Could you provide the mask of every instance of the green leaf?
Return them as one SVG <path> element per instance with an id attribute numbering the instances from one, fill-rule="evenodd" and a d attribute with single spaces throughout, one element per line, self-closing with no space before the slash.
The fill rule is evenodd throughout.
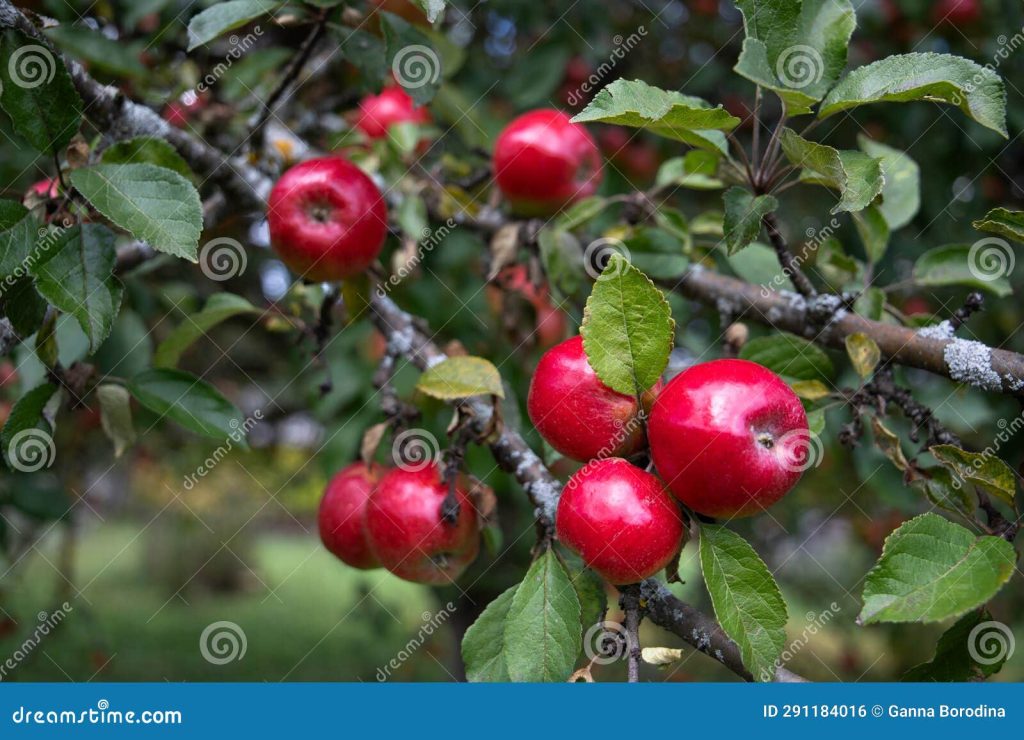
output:
<path id="1" fill-rule="evenodd" d="M 23 208 L 22 218 L 0 232 L 0 276 L 13 279 L 25 276 L 30 262 L 29 256 L 33 254 L 39 232 L 37 228 L 38 224 L 34 215 Z M 3 288 L 7 288 L 6 283 Z"/>
<path id="2" fill-rule="evenodd" d="M 890 234 L 890 227 L 880 209 L 874 205 L 869 205 L 864 210 L 851 213 L 858 234 L 863 244 L 869 262 L 876 263 L 880 261 L 887 250 Z"/>
<path id="3" fill-rule="evenodd" d="M 866 334 L 858 332 L 848 335 L 845 339 L 846 349 L 855 370 L 861 378 L 867 379 L 874 371 L 881 359 L 881 352 L 876 342 Z"/>
<path id="4" fill-rule="evenodd" d="M 928 450 L 955 476 L 955 480 L 973 483 L 1013 508 L 1016 491 L 1016 484 L 1014 472 L 1007 464 L 994 454 L 969 452 L 954 445 L 934 445 Z"/>
<path id="5" fill-rule="evenodd" d="M 907 225 L 918 212 L 920 205 L 920 168 L 908 154 L 871 139 L 861 134 L 858 138 L 859 148 L 870 157 L 880 159 L 884 182 L 881 201 L 877 206 L 892 232 Z"/>
<path id="6" fill-rule="evenodd" d="M 755 338 L 746 343 L 739 353 L 740 358 L 756 362 L 785 377 L 796 380 L 827 380 L 834 376 L 833 363 L 825 352 L 812 343 L 794 335 L 786 333 L 776 333 L 768 336 Z"/>
<path id="7" fill-rule="evenodd" d="M 676 279 L 684 273 L 690 262 L 684 254 L 685 242 L 681 242 L 677 236 L 661 228 L 639 227 L 624 243 L 632 263 L 639 270 L 653 279 Z"/>
<path id="8" fill-rule="evenodd" d="M 923 682 L 968 682 L 982 680 L 998 672 L 1013 652 L 1013 634 L 1004 623 L 993 621 L 987 610 L 971 611 L 963 616 L 940 637 L 932 660 L 911 669 L 902 677 L 902 681 Z"/>
<path id="9" fill-rule="evenodd" d="M 135 442 L 135 433 L 132 421 L 129 392 L 123 386 L 108 383 L 96 387 L 96 393 L 100 403 L 101 419 L 101 425 L 105 433 L 114 445 L 115 457 L 121 457 L 124 451 Z"/>
<path id="10" fill-rule="evenodd" d="M 352 63 L 359 71 L 364 78 L 371 82 L 382 81 L 388 72 L 388 62 L 385 46 L 382 40 L 376 36 L 365 31 L 349 28 L 345 26 L 331 26 L 339 42 L 340 50 L 345 59 Z"/>
<path id="11" fill-rule="evenodd" d="M 576 554 L 570 551 L 563 551 L 563 559 L 581 606 L 581 626 L 584 633 L 595 624 L 602 620 L 607 610 L 607 598 L 604 582 L 593 570 L 585 566 Z"/>
<path id="12" fill-rule="evenodd" d="M 759 236 L 763 217 L 775 211 L 778 207 L 778 200 L 770 195 L 762 195 L 755 197 L 742 187 L 735 186 L 726 191 L 723 197 L 725 213 L 724 221 L 725 241 L 728 254 L 733 255 L 747 246 Z"/>
<path id="13" fill-rule="evenodd" d="M 137 137 L 115 143 L 102 152 L 101 161 L 105 164 L 132 164 L 147 163 L 159 166 L 176 172 L 186 178 L 191 178 L 193 174 L 189 166 L 172 145 L 162 139 L 151 137 Z"/>
<path id="14" fill-rule="evenodd" d="M 571 675 L 582 644 L 581 608 L 573 583 L 552 550 L 548 549 L 532 565 L 516 591 L 509 606 L 503 638 L 505 658 L 510 679 L 517 682 L 563 682 Z"/>
<path id="15" fill-rule="evenodd" d="M 1002 538 L 991 536 L 976 536 L 964 527 L 952 523 L 935 514 L 927 513 L 906 522 L 887 538 L 879 561 L 867 575 L 863 595 L 864 607 L 857 621 L 863 624 L 878 622 L 937 621 L 956 616 L 985 603 L 994 596 L 1014 572 L 1016 554 L 1011 544 Z"/>
<path id="16" fill-rule="evenodd" d="M 109 334 L 120 307 L 122 288 L 113 276 L 116 257 L 113 232 L 101 224 L 86 223 L 56 232 L 50 247 L 30 269 L 35 279 L 37 289 L 53 306 L 75 317 L 89 341 L 91 353 L 96 351 Z"/>
<path id="17" fill-rule="evenodd" d="M 886 300 L 886 293 L 881 289 L 876 287 L 872 287 L 865 290 L 854 304 L 855 311 L 861 315 L 876 321 L 880 321 L 884 313 L 884 307 Z"/>
<path id="18" fill-rule="evenodd" d="M 691 150 L 684 156 L 671 158 L 662 163 L 655 178 L 655 187 L 662 187 L 672 185 L 698 190 L 713 190 L 725 187 L 724 182 L 717 177 L 719 164 L 721 157 L 719 151 L 699 150 Z"/>
<path id="19" fill-rule="evenodd" d="M 95 208 L 117 225 L 157 250 L 196 262 L 198 242 L 202 227 L 202 210 L 198 193 L 193 185 L 178 173 L 152 164 L 102 164 L 75 170 L 71 174 L 72 183 Z"/>
<path id="20" fill-rule="evenodd" d="M 176 365 L 184 351 L 211 328 L 228 319 L 242 314 L 259 313 L 258 309 L 242 297 L 229 293 L 218 293 L 210 297 L 202 310 L 194 315 L 189 315 L 158 345 L 153 358 L 153 365 L 157 367 L 172 367 Z"/>
<path id="21" fill-rule="evenodd" d="M 952 513 L 972 517 L 977 507 L 977 498 L 960 479 L 955 479 L 948 469 L 940 466 L 935 466 L 923 471 L 929 477 L 920 477 L 913 480 L 912 485 L 923 491 L 929 500 L 936 505 Z"/>
<path id="22" fill-rule="evenodd" d="M 57 387 L 49 383 L 44 383 L 27 392 L 15 402 L 0 433 L 0 446 L 2 446 L 3 456 L 10 468 L 23 472 L 33 472 L 50 465 L 53 460 L 54 450 L 49 428 L 45 431 L 38 427 L 42 421 L 44 409 L 57 391 Z"/>
<path id="23" fill-rule="evenodd" d="M 1011 210 L 1004 208 L 996 208 L 989 211 L 983 219 L 975 220 L 972 224 L 975 229 L 992 233 L 1020 242 L 1024 242 L 1024 212 Z"/>
<path id="24" fill-rule="evenodd" d="M 556 300 L 560 301 L 562 297 L 573 297 L 581 294 L 587 275 L 584 263 L 583 252 L 577 239 L 567 231 L 551 227 L 545 227 L 540 230 L 537 238 L 541 261 Z"/>
<path id="25" fill-rule="evenodd" d="M 461 652 L 466 671 L 466 679 L 471 682 L 509 682 L 510 678 L 505 658 L 504 637 L 507 618 L 518 586 L 513 586 L 504 592 L 489 604 L 464 634 L 461 646 Z"/>
<path id="26" fill-rule="evenodd" d="M 272 12 L 283 3 L 278 0 L 229 0 L 225 2 L 219 2 L 193 16 L 188 24 L 189 52 L 229 31 L 244 25 L 262 16 Z"/>
<path id="27" fill-rule="evenodd" d="M 118 76 L 143 77 L 147 72 L 146 67 L 141 63 L 139 56 L 142 51 L 141 43 L 127 43 L 123 40 L 113 40 L 96 31 L 81 25 L 61 25 L 45 29 L 45 34 L 72 57 L 88 62 L 91 68 L 99 69 Z"/>
<path id="28" fill-rule="evenodd" d="M 242 413 L 210 384 L 188 373 L 178 370 L 161 368 L 145 371 L 131 378 L 127 387 L 132 395 L 145 407 L 162 417 L 169 418 L 192 432 L 208 437 L 222 439 L 230 438 L 241 447 L 247 447 L 245 437 L 238 431 L 242 421 Z"/>
<path id="29" fill-rule="evenodd" d="M 1003 297 L 1011 294 L 1013 290 L 1004 270 L 1000 269 L 998 273 L 992 272 L 989 267 L 999 265 L 1003 267 L 1011 263 L 1006 261 L 987 263 L 984 253 L 972 255 L 972 246 L 964 244 L 953 244 L 933 248 L 919 257 L 913 268 L 913 280 L 921 286 L 943 286 L 960 285 L 976 288 Z M 1002 257 L 1007 258 L 1007 253 L 1001 249 L 1001 245 L 993 245 L 991 255 L 996 258 Z"/>
<path id="30" fill-rule="evenodd" d="M 489 361 L 481 357 L 469 356 L 453 356 L 429 368 L 423 372 L 417 384 L 416 389 L 432 397 L 444 400 L 450 400 L 481 395 L 491 395 L 503 398 L 504 394 L 500 375 L 496 367 Z"/>
<path id="31" fill-rule="evenodd" d="M 439 88 L 442 76 L 442 59 L 429 38 L 414 26 L 395 14 L 387 12 L 378 12 L 385 41 L 385 58 L 388 65 L 398 83 L 413 99 L 417 105 L 425 105 L 431 101 Z"/>
<path id="32" fill-rule="evenodd" d="M 856 25 L 855 14 L 849 0 L 737 0 L 736 4 L 743 14 L 746 35 L 740 57 L 734 69 L 737 73 L 761 86 L 775 91 L 784 102 L 789 116 L 812 112 L 810 106 L 821 100 L 845 68 L 849 40 Z"/>
<path id="33" fill-rule="evenodd" d="M 830 91 L 819 109 L 818 118 L 824 118 L 857 106 L 880 102 L 906 102 L 923 100 L 954 105 L 961 109 L 967 116 L 982 125 L 1008 137 L 1006 126 L 1006 95 L 1003 83 L 998 74 L 974 62 L 954 55 L 934 53 L 912 53 L 888 57 L 852 71 Z"/>
<path id="34" fill-rule="evenodd" d="M 726 112 L 722 106 L 713 107 L 704 100 L 674 91 L 666 91 L 638 80 L 629 81 L 620 79 L 609 84 L 596 94 L 588 106 L 571 120 L 578 123 L 601 122 L 646 129 L 658 135 L 683 142 L 699 148 L 726 151 L 727 147 L 723 131 L 729 131 L 738 126 L 741 120 Z"/>
<path id="35" fill-rule="evenodd" d="M 772 681 L 776 671 L 776 663 L 785 645 L 786 637 L 785 629 L 788 618 L 785 602 L 771 573 L 752 547 L 741 537 L 723 526 L 702 524 L 700 536 L 700 559 L 703 575 L 717 617 L 727 635 L 738 645 L 744 665 L 756 681 Z"/>
<path id="36" fill-rule="evenodd" d="M 0 106 L 11 118 L 15 131 L 37 151 L 49 153 L 57 151 L 67 144 L 78 130 L 82 115 L 82 103 L 62 59 L 46 46 L 14 29 L 5 28 L 0 36 Z"/>
<path id="37" fill-rule="evenodd" d="M 788 160 L 795 166 L 804 168 L 805 172 L 801 173 L 801 180 L 823 185 L 839 191 L 841 196 L 839 203 L 830 211 L 834 214 L 843 211 L 857 211 L 866 208 L 882 191 L 884 180 L 882 172 L 881 160 L 869 156 L 861 152 L 837 150 L 831 147 L 807 140 L 787 128 L 782 131 L 782 148 Z"/>
<path id="38" fill-rule="evenodd" d="M 596 283 L 585 307 L 581 333 L 588 361 L 602 382 L 609 387 L 621 393 L 633 395 L 646 391 L 656 383 L 666 368 L 674 340 L 674 323 L 668 301 L 652 281 L 619 254 L 614 253 Z"/>
<path id="39" fill-rule="evenodd" d="M 54 521 L 64 519 L 70 512 L 73 506 L 72 499 L 56 475 L 41 472 L 20 475 L 11 493 L 11 502 L 18 510 L 35 519 L 43 521 Z"/>
<path id="40" fill-rule="evenodd" d="M 560 214 L 556 219 L 555 228 L 566 230 L 572 230 L 590 221 L 602 213 L 606 207 L 606 200 L 600 196 L 591 196 L 575 203 Z"/>

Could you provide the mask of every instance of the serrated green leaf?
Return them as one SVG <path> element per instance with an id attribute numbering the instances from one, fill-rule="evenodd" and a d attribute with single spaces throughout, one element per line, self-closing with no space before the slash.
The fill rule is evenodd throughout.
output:
<path id="1" fill-rule="evenodd" d="M 867 206 L 864 210 L 851 213 L 857 231 L 865 250 L 869 262 L 876 263 L 880 261 L 887 250 L 890 234 L 890 227 L 881 211 L 875 204 Z"/>
<path id="2" fill-rule="evenodd" d="M 834 376 L 833 363 L 826 353 L 815 345 L 795 335 L 784 333 L 777 333 L 769 336 L 756 338 L 747 342 L 739 352 L 740 358 L 756 362 L 785 377 L 797 380 L 828 380 Z"/>
<path id="3" fill-rule="evenodd" d="M 964 244 L 952 244 L 933 248 L 919 257 L 913 268 L 913 279 L 920 286 L 947 286 L 958 285 L 972 287 L 989 292 L 999 297 L 1005 297 L 1014 291 L 1002 268 L 997 272 L 990 270 L 982 252 L 972 257 L 972 246 Z M 994 261 L 992 266 L 1005 268 L 1010 262 L 1004 261 Z M 998 249 L 1004 258 L 1012 257 L 1003 251 L 1001 245 L 993 245 L 993 249 Z M 999 252 L 993 252 L 993 256 L 1000 257 Z"/>
<path id="4" fill-rule="evenodd" d="M 430 396 L 444 400 L 450 400 L 481 395 L 491 395 L 503 398 L 504 394 L 500 375 L 496 367 L 489 361 L 481 357 L 469 356 L 453 356 L 429 368 L 423 372 L 416 386 L 417 390 Z"/>
<path id="5" fill-rule="evenodd" d="M 210 384 L 190 374 L 179 370 L 160 368 L 145 371 L 131 378 L 128 385 L 129 391 L 141 404 L 161 417 L 165 417 L 198 434 L 217 439 L 232 439 L 234 443 L 243 448 L 247 447 L 245 436 L 239 430 L 243 420 L 241 412 Z"/>
<path id="6" fill-rule="evenodd" d="M 620 255 L 615 253 L 611 258 L 594 287 L 585 307 L 581 333 L 588 361 L 602 382 L 610 388 L 624 394 L 634 395 L 646 391 L 656 383 L 666 368 L 674 340 L 674 323 L 668 301 L 651 280 Z"/>
<path id="7" fill-rule="evenodd" d="M 3 458 L 10 468 L 23 472 L 30 472 L 49 466 L 53 460 L 53 441 L 49 431 L 39 430 L 38 436 L 29 430 L 38 429 L 43 419 L 43 410 L 58 391 L 57 387 L 49 383 L 44 383 L 27 392 L 15 402 L 0 432 L 0 446 L 2 446 Z"/>
<path id="8" fill-rule="evenodd" d="M 89 341 L 91 351 L 96 351 L 109 334 L 120 307 L 122 288 L 113 277 L 116 255 L 113 232 L 101 224 L 86 223 L 58 231 L 46 250 L 30 268 L 37 289 L 53 306 L 75 317 Z"/>
<path id="9" fill-rule="evenodd" d="M 996 208 L 989 211 L 984 218 L 975 221 L 971 224 L 975 229 L 996 234 L 1020 242 L 1024 242 L 1024 212 L 1011 210 L 1004 208 Z"/>
<path id="10" fill-rule="evenodd" d="M 152 164 L 102 164 L 71 171 L 71 182 L 93 206 L 114 223 L 157 250 L 197 262 L 197 249 L 203 221 L 200 199 L 195 187 L 178 173 Z"/>
<path id="11" fill-rule="evenodd" d="M 598 92 L 584 110 L 572 119 L 576 123 L 601 122 L 646 129 L 658 135 L 684 142 L 696 147 L 726 151 L 727 147 L 723 132 L 733 130 L 741 121 L 719 106 L 713 107 L 704 100 L 674 91 L 666 91 L 638 80 L 620 80 L 611 83 Z"/>
<path id="12" fill-rule="evenodd" d="M 912 53 L 887 57 L 852 71 L 830 91 L 817 112 L 820 119 L 857 106 L 880 102 L 908 102 L 922 100 L 955 105 L 969 117 L 982 125 L 1008 137 L 1005 117 L 1006 95 L 1003 83 L 998 74 L 972 61 L 954 55 L 934 53 Z"/>
<path id="13" fill-rule="evenodd" d="M 821 99 L 835 82 L 846 66 L 848 42 L 856 25 L 855 14 L 849 0 L 737 0 L 736 4 L 744 16 L 745 39 L 740 57 L 734 69 L 739 74 L 761 86 L 775 91 L 784 102 L 789 116 L 812 112 L 810 106 Z"/>
<path id="14" fill-rule="evenodd" d="M 56 152 L 66 145 L 79 129 L 82 115 L 82 103 L 62 59 L 45 45 L 11 28 L 4 28 L 0 34 L 0 106 L 11 118 L 15 131 L 36 150 L 46 153 Z"/>
<path id="15" fill-rule="evenodd" d="M 725 241 L 728 254 L 733 255 L 747 246 L 759 236 L 763 217 L 775 211 L 778 207 L 778 200 L 770 195 L 760 195 L 755 197 L 744 188 L 736 186 L 726 191 L 723 196 L 724 206 L 724 223 Z"/>
<path id="16" fill-rule="evenodd" d="M 505 658 L 510 680 L 520 682 L 563 682 L 571 675 L 582 645 L 581 607 L 571 580 L 552 550 L 548 549 L 532 565 L 516 591 L 509 606 L 503 638 Z"/>
<path id="17" fill-rule="evenodd" d="M 970 452 L 953 445 L 935 445 L 928 449 L 958 480 L 973 483 L 1013 508 L 1016 491 L 1016 480 L 1013 470 L 1002 460 L 994 454 Z"/>
<path id="18" fill-rule="evenodd" d="M 805 170 L 801 175 L 801 180 L 823 185 L 839 191 L 841 196 L 838 204 L 830 211 L 834 214 L 843 211 L 856 211 L 864 209 L 881 193 L 884 183 L 880 160 L 857 151 L 842 151 L 803 138 L 788 128 L 783 130 L 781 140 L 784 153 L 792 164 Z"/>
<path id="19" fill-rule="evenodd" d="M 880 159 L 884 182 L 881 201 L 877 206 L 889 227 L 890 231 L 894 231 L 907 225 L 918 212 L 920 205 L 920 168 L 908 154 L 871 139 L 861 134 L 858 138 L 858 144 L 861 150 L 871 157 Z"/>
<path id="20" fill-rule="evenodd" d="M 965 682 L 982 680 L 997 673 L 1013 652 L 1013 633 L 1007 625 L 994 621 L 986 609 L 965 614 L 940 637 L 932 660 L 911 669 L 900 680 L 910 682 Z"/>
<path id="21" fill-rule="evenodd" d="M 504 645 L 504 634 L 509 611 L 518 586 L 513 586 L 504 592 L 489 604 L 466 631 L 461 644 L 461 652 L 466 671 L 466 679 L 471 682 L 506 682 L 511 681 L 506 663 Z"/>
<path id="22" fill-rule="evenodd" d="M 845 344 L 848 355 L 855 370 L 861 378 L 868 378 L 874 371 L 881 359 L 881 352 L 876 342 L 869 336 L 860 332 L 848 335 L 845 339 Z"/>
<path id="23" fill-rule="evenodd" d="M 229 293 L 218 293 L 210 297 L 202 310 L 195 314 L 186 316 L 182 321 L 158 346 L 153 357 L 153 365 L 157 367 L 172 367 L 176 365 L 184 351 L 200 337 L 221 322 L 238 315 L 250 313 L 259 313 L 259 309 L 240 296 Z"/>
<path id="24" fill-rule="evenodd" d="M 866 577 L 863 596 L 864 606 L 857 621 L 865 624 L 879 622 L 937 621 L 956 616 L 985 603 L 994 596 L 1013 573 L 1016 555 L 1012 545 L 1002 538 L 991 536 L 976 536 L 964 527 L 952 523 L 935 514 L 927 513 L 906 522 L 887 538 L 880 559 Z"/>
<path id="25" fill-rule="evenodd" d="M 0 231 L 0 276 L 13 279 L 26 275 L 29 262 L 29 255 L 33 253 L 39 233 L 37 220 L 34 215 L 22 208 L 22 217 L 9 226 Z M 7 285 L 0 285 L 6 291 Z M 13 217 L 14 213 L 13 209 L 9 215 Z"/>
<path id="26" fill-rule="evenodd" d="M 772 681 L 775 674 L 777 661 L 785 645 L 788 616 L 785 602 L 771 573 L 751 546 L 741 537 L 723 526 L 703 524 L 700 535 L 700 558 L 703 575 L 717 618 L 726 634 L 739 646 L 744 665 L 756 681 Z"/>
<path id="27" fill-rule="evenodd" d="M 151 137 L 137 137 L 114 143 L 104 151 L 101 157 L 101 162 L 105 164 L 132 164 L 147 163 L 159 166 L 176 172 L 186 178 L 191 178 L 193 174 L 189 166 L 177 151 L 169 143 L 162 139 Z"/>
<path id="28" fill-rule="evenodd" d="M 955 479 L 948 469 L 940 466 L 935 466 L 924 470 L 925 477 L 916 477 L 911 484 L 923 491 L 930 501 L 941 508 L 956 514 L 972 517 L 977 507 L 977 496 L 959 479 Z"/>
<path id="29" fill-rule="evenodd" d="M 248 23 L 275 10 L 283 3 L 278 0 L 228 0 L 224 2 L 219 2 L 193 16 L 188 25 L 189 51 L 207 43 L 225 33 Z"/>
<path id="30" fill-rule="evenodd" d="M 102 429 L 114 445 L 115 457 L 121 457 L 124 451 L 135 442 L 135 433 L 132 421 L 129 392 L 123 386 L 107 383 L 97 387 L 96 392 L 100 405 Z"/>

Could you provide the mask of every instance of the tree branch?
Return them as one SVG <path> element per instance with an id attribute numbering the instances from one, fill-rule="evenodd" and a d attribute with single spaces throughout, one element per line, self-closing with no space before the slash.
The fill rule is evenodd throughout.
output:
<path id="1" fill-rule="evenodd" d="M 790 278 L 800 294 L 806 297 L 814 297 L 817 293 L 813 285 L 800 268 L 782 236 L 777 220 L 773 214 L 766 214 L 762 220 L 783 271 L 783 274 Z"/>

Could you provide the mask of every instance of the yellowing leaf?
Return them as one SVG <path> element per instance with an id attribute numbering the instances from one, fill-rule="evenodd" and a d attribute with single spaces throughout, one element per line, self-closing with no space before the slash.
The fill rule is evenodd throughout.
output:
<path id="1" fill-rule="evenodd" d="M 881 352 L 876 342 L 866 334 L 858 332 L 845 337 L 845 345 L 853 367 L 861 378 L 868 378 L 877 366 L 881 358 Z"/>
<path id="2" fill-rule="evenodd" d="M 427 369 L 422 375 L 416 387 L 420 391 L 432 397 L 444 400 L 450 400 L 481 395 L 492 395 L 504 398 L 504 393 L 499 372 L 492 363 L 483 358 L 471 356 L 455 356 Z"/>

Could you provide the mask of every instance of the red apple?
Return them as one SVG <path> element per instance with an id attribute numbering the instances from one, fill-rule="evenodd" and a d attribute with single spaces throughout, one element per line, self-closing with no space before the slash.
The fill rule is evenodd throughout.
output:
<path id="1" fill-rule="evenodd" d="M 956 26 L 963 26 L 972 24 L 980 18 L 982 9 L 979 0 L 939 0 L 932 6 L 932 19 L 935 24 L 940 24 L 946 22 Z"/>
<path id="2" fill-rule="evenodd" d="M 723 359 L 692 366 L 673 378 L 656 398 L 649 422 L 650 448 L 655 467 L 677 498 L 693 510 L 709 516 L 731 518 L 756 514 L 776 502 L 795 485 L 808 461 L 810 439 L 806 415 L 798 397 L 780 377 L 761 365 L 744 360 Z"/>
<path id="3" fill-rule="evenodd" d="M 377 469 L 358 462 L 345 467 L 329 481 L 318 510 L 318 524 L 321 540 L 326 548 L 345 563 L 355 568 L 368 569 L 380 567 L 380 563 L 370 547 L 364 525 L 364 515 L 367 501 L 375 489 L 380 476 Z"/>
<path id="4" fill-rule="evenodd" d="M 276 183 L 269 196 L 268 221 L 272 245 L 282 260 L 293 272 L 310 281 L 332 281 L 354 276 L 369 267 L 380 253 L 387 234 L 387 208 L 382 194 L 372 180 L 355 165 L 339 156 L 306 161 L 289 169 Z"/>
<path id="5" fill-rule="evenodd" d="M 616 392 L 603 384 L 591 367 L 584 351 L 582 337 L 576 336 L 553 347 L 542 356 L 531 380 L 527 402 L 530 419 L 543 438 L 560 453 L 575 460 L 585 461 L 600 457 L 628 456 L 644 445 L 644 427 L 638 416 L 639 406 L 634 397 Z M 653 398 L 657 390 L 648 391 L 646 398 Z"/>
<path id="6" fill-rule="evenodd" d="M 370 139 L 386 138 L 390 126 L 401 123 L 410 123 L 421 124 L 429 122 L 430 118 L 428 111 L 424 108 L 416 106 L 412 98 L 399 85 L 384 88 L 379 95 L 368 95 L 359 103 L 360 115 L 356 124 Z"/>
<path id="7" fill-rule="evenodd" d="M 425 467 L 395 468 L 384 475 L 368 502 L 365 515 L 366 530 L 372 548 L 384 567 L 399 577 L 414 582 L 432 584 L 448 584 L 454 581 L 477 556 L 479 546 L 478 521 L 477 513 L 461 481 L 456 487 L 456 499 L 459 505 L 459 515 L 453 524 L 442 519 L 442 506 L 448 493 L 448 486 L 442 482 L 440 469 L 435 463 Z"/>
<path id="8" fill-rule="evenodd" d="M 549 215 L 575 200 L 593 195 L 603 176 L 601 158 L 595 142 L 583 126 L 572 123 L 565 113 L 552 109 L 540 109 L 519 116 L 503 130 L 496 141 L 493 161 L 496 183 L 516 211 L 531 215 Z"/>
<path id="9" fill-rule="evenodd" d="M 585 564 L 613 585 L 633 584 L 651 576 L 666 566 L 680 548 L 684 529 L 677 504 L 658 478 L 620 458 L 592 461 L 572 476 L 562 492 L 556 515 L 556 529 L 559 540 L 580 555 Z"/>

